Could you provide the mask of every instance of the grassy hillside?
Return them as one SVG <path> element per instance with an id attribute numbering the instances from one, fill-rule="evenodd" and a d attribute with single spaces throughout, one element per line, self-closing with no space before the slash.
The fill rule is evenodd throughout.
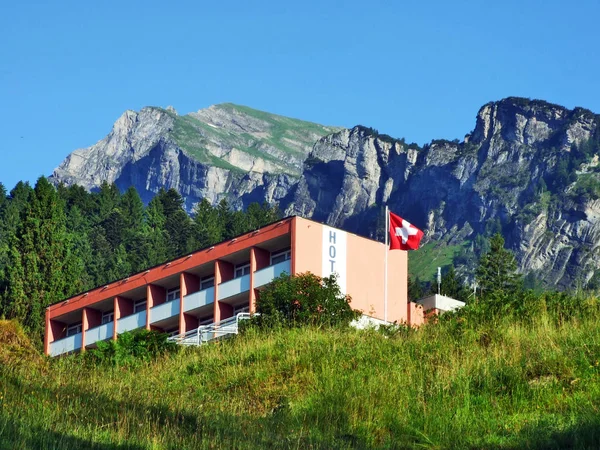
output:
<path id="1" fill-rule="evenodd" d="M 307 156 L 295 146 L 290 144 L 295 141 L 303 143 L 311 147 L 319 138 L 340 130 L 342 128 L 324 126 L 319 124 L 260 111 L 246 106 L 227 103 L 217 106 L 233 113 L 235 112 L 247 115 L 268 124 L 270 132 L 270 136 L 266 140 L 269 144 L 290 154 L 296 154 L 301 157 Z"/>
<path id="2" fill-rule="evenodd" d="M 173 136 L 178 145 L 191 156 L 201 162 L 230 170 L 246 172 L 213 153 L 218 148 L 226 152 L 233 150 L 244 153 L 253 158 L 260 158 L 271 164 L 274 170 L 296 176 L 300 175 L 302 162 L 316 141 L 322 137 L 340 129 L 335 127 L 328 127 L 313 123 L 268 113 L 243 106 L 228 103 L 214 106 L 215 110 L 224 112 L 236 124 L 248 122 L 254 124 L 248 128 L 255 130 L 250 132 L 239 131 L 245 127 L 231 127 L 206 123 L 193 113 L 189 115 L 180 116 L 170 113 L 174 120 Z M 258 130 L 252 127 L 258 126 Z"/>
<path id="3" fill-rule="evenodd" d="M 199 162 L 234 171 L 242 172 L 240 169 L 221 159 L 213 155 L 207 150 L 208 140 L 205 135 L 209 126 L 189 116 L 176 116 L 173 132 L 174 137 L 179 146 Z M 226 132 L 210 129 L 209 133 L 221 141 L 226 142 L 231 139 Z"/>
<path id="4" fill-rule="evenodd" d="M 434 281 L 439 267 L 445 268 L 453 264 L 454 257 L 459 254 L 462 248 L 469 244 L 457 245 L 449 245 L 443 242 L 431 242 L 420 248 L 418 252 L 413 252 L 409 253 L 409 264 L 408 268 L 410 277 L 414 279 L 418 278 L 422 281 Z"/>
<path id="5" fill-rule="evenodd" d="M 600 335 L 598 302 L 590 299 L 586 313 L 566 321 L 542 311 L 526 320 L 507 319 L 477 324 L 462 318 L 424 327 L 418 331 L 404 330 L 387 337 L 377 332 L 306 330 L 277 331 L 267 335 L 249 334 L 224 342 L 182 352 L 136 368 L 92 367 L 79 356 L 41 362 L 31 355 L 0 359 L 0 448 L 102 448 L 433 448 L 597 448 L 600 444 Z"/>

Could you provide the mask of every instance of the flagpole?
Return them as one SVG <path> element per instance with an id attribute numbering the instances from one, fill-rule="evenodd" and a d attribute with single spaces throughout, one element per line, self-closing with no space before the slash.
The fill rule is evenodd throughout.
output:
<path id="1" fill-rule="evenodd" d="M 386 225 L 385 238 L 385 249 L 384 247 L 385 255 L 384 286 L 384 321 L 387 322 L 387 308 L 388 298 L 387 300 L 388 292 L 388 266 L 389 240 L 388 242 L 389 236 L 389 213 L 387 203 L 385 209 L 385 221 Z"/>

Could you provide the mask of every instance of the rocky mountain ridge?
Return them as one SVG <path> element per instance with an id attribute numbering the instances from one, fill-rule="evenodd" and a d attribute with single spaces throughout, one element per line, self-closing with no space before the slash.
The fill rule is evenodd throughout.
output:
<path id="1" fill-rule="evenodd" d="M 519 260 L 520 270 L 547 285 L 562 287 L 597 283 L 600 203 L 600 176 L 595 155 L 600 152 L 600 119 L 582 107 L 571 110 L 541 101 L 511 98 L 485 104 L 477 115 L 475 128 L 462 142 L 437 140 L 421 148 L 362 126 L 341 130 L 284 118 L 233 105 L 219 105 L 182 117 L 173 111 L 147 107 L 138 113 L 126 112 L 115 125 L 112 133 L 93 147 L 75 152 L 52 174 L 54 182 L 77 183 L 93 190 L 103 180 L 114 182 L 123 190 L 132 184 L 148 199 L 161 187 L 175 187 L 184 197 L 189 208 L 203 196 L 215 202 L 224 197 L 239 208 L 253 201 L 278 202 L 286 214 L 298 214 L 371 237 L 382 238 L 383 210 L 385 204 L 425 230 L 428 248 L 452 250 L 454 259 L 468 267 L 491 231 L 502 231 Z"/>
<path id="2" fill-rule="evenodd" d="M 275 115 L 232 104 L 221 104 L 181 116 L 172 108 L 145 107 L 139 112 L 127 111 L 116 121 L 111 132 L 103 139 L 91 147 L 77 150 L 70 154 L 50 177 L 55 183 L 78 184 L 89 190 L 96 188 L 104 181 L 115 184 L 124 190 L 133 184 L 145 201 L 149 201 L 161 187 L 174 188 L 184 196 L 187 209 L 191 211 L 195 203 L 205 197 L 215 202 L 224 196 L 235 199 L 233 203 L 239 206 L 255 201 L 280 202 L 301 175 L 304 160 L 318 139 L 339 129 Z"/>

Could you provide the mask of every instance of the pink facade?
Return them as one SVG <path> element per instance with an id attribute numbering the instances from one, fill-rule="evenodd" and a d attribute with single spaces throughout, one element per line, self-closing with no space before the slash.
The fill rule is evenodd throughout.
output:
<path id="1" fill-rule="evenodd" d="M 117 337 L 122 332 L 140 328 L 159 330 L 174 334 L 184 333 L 207 323 L 216 322 L 229 318 L 240 312 L 254 312 L 261 288 L 282 272 L 295 274 L 311 272 L 322 277 L 336 272 L 342 292 L 350 295 L 352 307 L 373 318 L 385 319 L 386 307 L 384 303 L 385 257 L 386 248 L 384 244 L 298 217 L 291 217 L 230 240 L 202 250 L 52 305 L 46 311 L 45 353 L 55 355 L 93 348 L 98 341 Z M 388 256 L 387 322 L 423 323 L 422 310 L 407 301 L 407 253 L 402 251 L 390 251 Z"/>
<path id="2" fill-rule="evenodd" d="M 384 294 L 385 272 L 385 244 L 329 227 L 313 221 L 296 217 L 296 245 L 294 249 L 295 273 L 312 272 L 320 276 L 329 276 L 333 270 L 326 264 L 332 260 L 329 250 L 335 245 L 335 256 L 342 252 L 339 246 L 344 246 L 345 266 L 345 280 L 338 279 L 344 292 L 352 297 L 352 307 L 366 315 L 383 320 L 385 315 Z M 388 251 L 388 267 L 387 322 L 408 322 L 407 291 L 408 257 L 405 251 Z M 332 229 L 335 233 L 335 243 L 329 234 Z"/>

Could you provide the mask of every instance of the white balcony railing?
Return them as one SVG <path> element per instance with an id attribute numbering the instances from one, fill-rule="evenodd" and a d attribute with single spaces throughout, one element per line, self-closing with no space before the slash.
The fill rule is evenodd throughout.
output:
<path id="1" fill-rule="evenodd" d="M 244 276 L 237 278 L 231 280 L 220 284 L 218 291 L 218 300 L 222 300 L 236 295 L 245 292 L 249 291 L 250 287 L 250 275 L 244 275 Z"/>
<path id="2" fill-rule="evenodd" d="M 111 321 L 105 324 L 101 325 L 97 327 L 91 328 L 86 331 L 86 346 L 94 343 L 100 341 L 111 339 L 113 336 L 114 322 Z"/>
<path id="3" fill-rule="evenodd" d="M 184 312 L 187 312 L 191 310 L 195 309 L 214 303 L 214 287 L 212 287 L 187 295 L 184 299 Z"/>
<path id="4" fill-rule="evenodd" d="M 50 344 L 50 356 L 57 356 L 62 354 L 71 352 L 76 350 L 81 349 L 82 339 L 82 333 L 77 333 L 77 334 L 57 340 L 51 343 Z"/>
<path id="5" fill-rule="evenodd" d="M 255 272 L 254 277 L 254 287 L 256 288 L 267 284 L 271 282 L 275 278 L 284 273 L 290 273 L 290 259 L 265 268 Z"/>
<path id="6" fill-rule="evenodd" d="M 153 323 L 170 318 L 171 317 L 178 316 L 180 312 L 180 300 L 176 299 L 156 306 L 150 309 L 150 323 Z"/>
<path id="7" fill-rule="evenodd" d="M 146 323 L 146 311 L 141 311 L 139 312 L 122 318 L 117 321 L 117 332 L 120 334 L 129 331 L 134 330 L 138 328 L 145 327 Z"/>

